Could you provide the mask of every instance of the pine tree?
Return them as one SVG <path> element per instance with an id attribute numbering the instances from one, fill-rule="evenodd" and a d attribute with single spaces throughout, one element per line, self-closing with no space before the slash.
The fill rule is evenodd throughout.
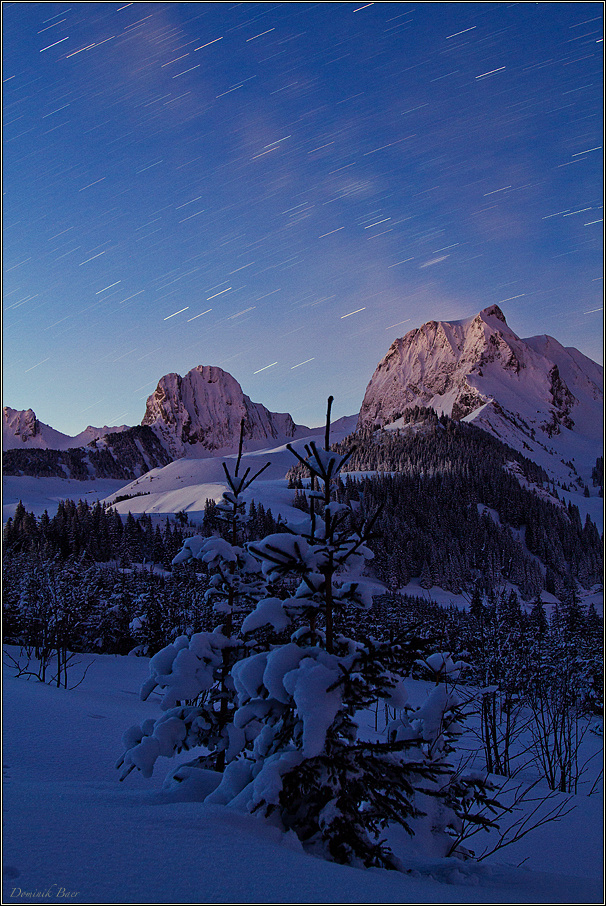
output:
<path id="1" fill-rule="evenodd" d="M 529 615 L 529 624 L 531 632 L 536 638 L 541 639 L 545 636 L 548 628 L 548 623 L 543 602 L 540 593 L 534 602 Z"/>
<path id="2" fill-rule="evenodd" d="M 424 560 L 421 572 L 420 583 L 421 587 L 427 590 L 432 588 L 434 584 L 432 576 L 432 573 L 427 560 Z"/>

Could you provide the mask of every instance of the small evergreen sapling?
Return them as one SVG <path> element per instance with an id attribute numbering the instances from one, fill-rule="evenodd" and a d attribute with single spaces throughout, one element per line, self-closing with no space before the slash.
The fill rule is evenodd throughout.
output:
<path id="1" fill-rule="evenodd" d="M 136 766 L 149 775 L 157 757 L 201 745 L 210 753 L 195 764 L 224 770 L 219 784 L 205 801 L 228 805 L 265 816 L 285 831 L 293 831 L 308 850 L 343 864 L 400 869 L 404 867 L 382 838 L 390 825 L 399 825 L 412 836 L 421 828 L 453 838 L 470 818 L 482 781 L 458 776 L 449 761 L 461 705 L 453 691 L 439 685 L 422 707 L 406 710 L 407 693 L 400 675 L 403 664 L 411 668 L 415 655 L 411 640 L 383 642 L 370 638 L 348 638 L 341 631 L 352 608 L 365 611 L 373 604 L 368 584 L 361 576 L 365 561 L 373 556 L 367 545 L 373 534 L 374 516 L 361 525 L 354 507 L 334 500 L 340 471 L 352 453 L 340 454 L 329 450 L 330 398 L 324 448 L 308 443 L 305 459 L 289 447 L 311 475 L 310 510 L 304 524 L 244 545 L 237 543 L 242 506 L 241 494 L 253 479 L 238 477 L 240 456 L 233 477 L 226 468 L 230 490 L 223 496 L 232 538 L 188 539 L 178 560 L 194 557 L 206 561 L 214 571 L 210 592 L 225 622 L 214 632 L 179 638 L 151 659 L 151 675 L 141 694 L 145 699 L 155 687 L 164 690 L 164 716 L 125 733 L 124 776 Z M 380 701 L 401 713 L 384 739 L 368 739 L 360 729 L 360 715 Z M 269 627 L 279 634 L 290 632 L 290 640 L 260 650 L 250 636 Z M 245 601 L 257 604 L 245 617 L 238 638 L 233 620 Z M 425 661 L 435 671 L 446 665 L 446 659 L 440 654 Z M 272 588 L 264 592 L 259 582 L 259 571 Z M 184 779 L 183 767 L 174 774 L 176 780 Z"/>
<path id="2" fill-rule="evenodd" d="M 246 745 L 246 733 L 235 730 L 232 721 L 235 695 L 231 671 L 237 660 L 249 653 L 237 631 L 242 614 L 251 609 L 265 586 L 258 564 L 242 544 L 245 503 L 241 496 L 270 463 L 251 476 L 249 468 L 240 476 L 244 430 L 242 420 L 238 455 L 233 475 L 224 461 L 223 465 L 229 488 L 215 509 L 215 515 L 224 521 L 226 538 L 216 535 L 207 538 L 196 536 L 186 539 L 181 552 L 173 559 L 173 565 L 197 558 L 207 564 L 211 576 L 206 598 L 222 621 L 212 632 L 195 633 L 190 637 L 183 635 L 157 653 L 150 661 L 150 677 L 141 689 L 141 698 L 145 701 L 154 690 L 161 690 L 164 715 L 157 720 L 146 720 L 141 727 L 131 727 L 124 736 L 125 751 L 117 765 L 122 771 L 122 780 L 136 767 L 146 776 L 151 776 L 155 762 L 160 755 L 170 757 L 184 750 L 201 747 L 208 751 L 187 765 L 177 769 L 171 777 L 177 783 L 188 773 L 184 768 L 205 767 L 223 771 L 227 762 Z"/>

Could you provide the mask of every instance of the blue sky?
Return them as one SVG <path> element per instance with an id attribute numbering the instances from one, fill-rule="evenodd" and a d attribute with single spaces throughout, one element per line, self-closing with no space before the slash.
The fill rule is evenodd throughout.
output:
<path id="1" fill-rule="evenodd" d="M 4 405 L 33 409 L 41 420 L 71 435 L 92 425 L 140 423 L 147 398 L 162 375 L 212 363 L 232 373 L 251 398 L 304 424 L 321 424 L 328 394 L 335 395 L 334 416 L 357 412 L 369 377 L 394 338 L 430 319 L 461 319 L 497 301 L 520 336 L 548 333 L 602 361 L 603 254 L 603 7 L 597 3 L 84 3 L 3 3 L 4 214 Z"/>

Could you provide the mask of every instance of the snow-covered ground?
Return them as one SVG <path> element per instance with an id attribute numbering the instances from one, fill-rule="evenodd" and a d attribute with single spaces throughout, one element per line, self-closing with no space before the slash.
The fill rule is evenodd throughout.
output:
<path id="1" fill-rule="evenodd" d="M 443 607 L 454 606 L 460 610 L 465 610 L 469 608 L 470 594 L 457 594 L 437 586 L 433 586 L 427 589 L 422 586 L 420 577 L 413 577 L 406 586 L 399 589 L 400 594 L 409 596 L 436 603 Z M 580 603 L 587 608 L 593 603 L 598 613 L 603 613 L 603 589 L 601 585 L 580 592 Z M 543 589 L 541 596 L 545 609 L 549 613 L 552 605 L 558 603 L 558 598 Z M 514 583 L 507 582 L 503 583 L 503 590 L 506 594 L 513 590 L 521 601 L 521 594 L 519 588 Z M 533 603 L 526 603 L 526 610 L 530 611 Z"/>
<path id="2" fill-rule="evenodd" d="M 96 903 L 603 903 L 602 870 L 602 799 L 597 795 L 574 797 L 574 809 L 562 822 L 550 823 L 481 863 L 415 857 L 408 874 L 344 867 L 305 855 L 295 837 L 283 834 L 258 817 L 198 801 L 182 801 L 162 791 L 163 765 L 159 763 L 151 781 L 134 772 L 121 784 L 114 766 L 122 750 L 121 735 L 130 725 L 160 714 L 156 697 L 142 703 L 137 693 L 148 672 L 148 659 L 102 655 L 80 655 L 70 681 L 76 683 L 85 666 L 91 664 L 82 684 L 70 691 L 15 677 L 11 669 L 5 668 L 3 721 L 4 739 L 4 842 L 3 903 L 32 898 Z M 204 775 L 199 795 L 213 788 L 209 774 Z M 173 763 L 161 758 L 168 769 Z"/>
<path id="3" fill-rule="evenodd" d="M 33 512 L 36 517 L 41 516 L 46 509 L 51 517 L 56 513 L 59 502 L 68 499 L 77 501 L 81 499 L 86 500 L 91 504 L 98 500 L 102 500 L 120 489 L 124 484 L 124 480 L 104 479 L 92 479 L 85 481 L 63 478 L 39 478 L 28 476 L 5 476 L 2 481 L 3 491 L 3 523 L 14 514 L 17 504 L 21 499 L 28 512 Z"/>

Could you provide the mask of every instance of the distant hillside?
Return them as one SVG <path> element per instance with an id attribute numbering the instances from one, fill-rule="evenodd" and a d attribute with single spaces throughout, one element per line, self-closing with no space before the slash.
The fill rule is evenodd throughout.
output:
<path id="1" fill-rule="evenodd" d="M 87 446 L 60 450 L 28 448 L 6 450 L 3 455 L 3 470 L 5 475 L 23 475 L 39 477 L 57 477 L 87 480 L 94 477 L 133 480 L 152 469 L 165 466 L 171 462 L 171 458 L 152 429 L 146 426 L 135 426 L 90 442 Z"/>
<path id="2" fill-rule="evenodd" d="M 582 520 L 578 508 L 559 499 L 562 491 L 535 462 L 473 425 L 418 407 L 403 412 L 400 429 L 362 429 L 332 446 L 341 455 L 356 447 L 341 476 L 338 500 L 360 500 L 359 511 L 367 516 L 380 511 L 375 526 L 379 536 L 371 545 L 375 555 L 370 568 L 392 590 L 405 587 L 412 577 L 422 577 L 423 588 L 438 586 L 454 593 L 471 592 L 480 576 L 488 587 L 515 585 L 525 600 L 530 601 L 543 592 L 564 596 L 577 581 L 585 590 L 600 582 L 603 568 L 602 543 L 597 527 L 590 519 Z M 298 489 L 296 506 L 309 511 L 307 468 L 299 463 L 288 471 L 290 486 Z"/>

